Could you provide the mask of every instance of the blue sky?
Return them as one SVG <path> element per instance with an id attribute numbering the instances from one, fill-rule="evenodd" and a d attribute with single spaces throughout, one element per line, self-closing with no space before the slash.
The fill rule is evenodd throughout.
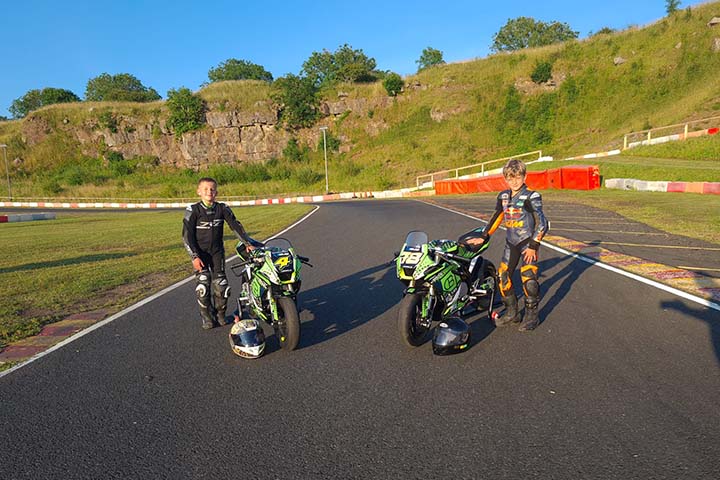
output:
<path id="1" fill-rule="evenodd" d="M 298 74 L 304 61 L 315 51 L 334 50 L 346 43 L 376 59 L 378 68 L 406 75 L 416 72 L 416 61 L 424 48 L 430 46 L 442 51 L 447 62 L 483 57 L 488 55 L 493 36 L 511 17 L 528 16 L 540 20 L 566 22 L 583 37 L 606 26 L 619 29 L 634 25 L 645 25 L 665 16 L 665 0 L 612 0 L 585 2 L 575 0 L 513 1 L 437 1 L 417 0 L 402 2 L 367 0 L 355 2 L 287 1 L 219 1 L 161 0 L 89 1 L 5 0 L 1 10 L 0 37 L 0 115 L 11 116 L 7 110 L 13 100 L 22 96 L 29 90 L 49 87 L 66 88 L 83 98 L 88 80 L 102 73 L 130 73 L 165 97 L 169 89 L 183 86 L 196 90 L 206 81 L 208 70 L 229 58 L 243 59 L 262 65 L 276 78 L 289 73 Z M 683 1 L 681 8 L 698 3 Z"/>

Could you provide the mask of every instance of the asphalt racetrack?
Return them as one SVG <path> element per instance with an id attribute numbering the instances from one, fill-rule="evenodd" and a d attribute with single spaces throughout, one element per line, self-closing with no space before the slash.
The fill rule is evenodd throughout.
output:
<path id="1" fill-rule="evenodd" d="M 449 357 L 434 357 L 429 344 L 413 349 L 401 344 L 395 321 L 402 289 L 389 262 L 410 229 L 426 230 L 431 238 L 454 238 L 478 224 L 473 220 L 421 202 L 397 200 L 328 203 L 285 235 L 316 267 L 303 269 L 303 290 L 300 295 L 302 337 L 298 351 L 284 352 L 270 339 L 269 351 L 259 360 L 243 360 L 230 352 L 227 327 L 201 331 L 192 282 L 186 283 L 151 302 L 0 379 L 0 476 L 4 479 L 212 478 L 293 479 L 334 478 L 370 479 L 387 478 L 716 479 L 720 468 L 720 316 L 719 312 L 546 248 L 540 250 L 542 325 L 532 333 L 520 333 L 514 328 L 495 329 L 484 315 L 472 315 L 473 345 L 464 353 Z M 499 234 L 485 254 L 498 263 L 504 241 Z"/>

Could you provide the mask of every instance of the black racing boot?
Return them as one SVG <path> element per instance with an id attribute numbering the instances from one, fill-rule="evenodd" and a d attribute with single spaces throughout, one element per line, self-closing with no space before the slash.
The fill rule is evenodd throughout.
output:
<path id="1" fill-rule="evenodd" d="M 200 314 L 202 321 L 202 329 L 208 330 L 214 328 L 216 325 L 209 309 L 200 307 Z"/>
<path id="2" fill-rule="evenodd" d="M 223 308 L 217 310 L 217 323 L 221 326 L 227 325 L 230 322 L 227 322 L 225 316 L 226 310 L 227 309 Z"/>
<path id="3" fill-rule="evenodd" d="M 539 297 L 525 297 L 525 307 L 523 319 L 521 324 L 518 329 L 519 331 L 524 332 L 531 331 L 535 329 L 539 323 L 538 312 Z"/>
<path id="4" fill-rule="evenodd" d="M 505 309 L 504 314 L 495 320 L 496 327 L 502 327 L 511 324 L 516 324 L 520 322 L 520 316 L 518 310 L 518 303 L 516 295 L 513 292 L 502 298 Z"/>

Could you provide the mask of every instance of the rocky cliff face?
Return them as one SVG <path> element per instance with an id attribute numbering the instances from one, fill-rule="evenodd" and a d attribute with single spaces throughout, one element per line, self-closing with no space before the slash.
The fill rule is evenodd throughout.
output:
<path id="1" fill-rule="evenodd" d="M 48 120 L 39 115 L 31 115 L 23 122 L 23 140 L 31 147 L 40 143 L 50 134 L 60 131 L 78 141 L 83 155 L 98 156 L 108 149 L 122 153 L 125 158 L 144 156 L 158 157 L 160 164 L 191 168 L 216 164 L 232 164 L 261 161 L 280 156 L 291 137 L 297 137 L 311 146 L 316 145 L 320 137 L 319 129 L 313 128 L 290 133 L 279 125 L 278 109 L 268 101 L 257 103 L 252 111 L 223 111 L 211 108 L 206 114 L 206 128 L 184 134 L 179 138 L 166 128 L 164 119 L 144 120 L 131 114 L 114 113 L 111 126 L 92 115 L 78 126 L 66 119 L 59 125 L 53 127 Z M 370 109 L 383 108 L 390 104 L 390 98 L 364 99 L 347 99 L 342 97 L 336 102 L 326 102 L 321 105 L 320 112 L 325 118 L 323 123 L 327 125 L 327 120 L 351 112 L 365 116 Z M 341 150 L 348 151 L 350 139 L 341 136 L 342 143 Z M 384 129 L 377 127 L 375 134 Z"/>

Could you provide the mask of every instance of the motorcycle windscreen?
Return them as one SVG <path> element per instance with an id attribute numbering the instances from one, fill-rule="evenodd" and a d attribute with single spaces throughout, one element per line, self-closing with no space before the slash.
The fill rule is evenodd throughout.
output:
<path id="1" fill-rule="evenodd" d="M 409 247 L 418 247 L 428 242 L 428 236 L 426 232 L 420 231 L 412 231 L 408 233 L 405 241 L 405 245 Z"/>
<path id="2" fill-rule="evenodd" d="M 285 250 L 292 248 L 292 245 L 289 240 L 280 237 L 269 240 L 265 243 L 265 248 L 271 248 Z"/>

